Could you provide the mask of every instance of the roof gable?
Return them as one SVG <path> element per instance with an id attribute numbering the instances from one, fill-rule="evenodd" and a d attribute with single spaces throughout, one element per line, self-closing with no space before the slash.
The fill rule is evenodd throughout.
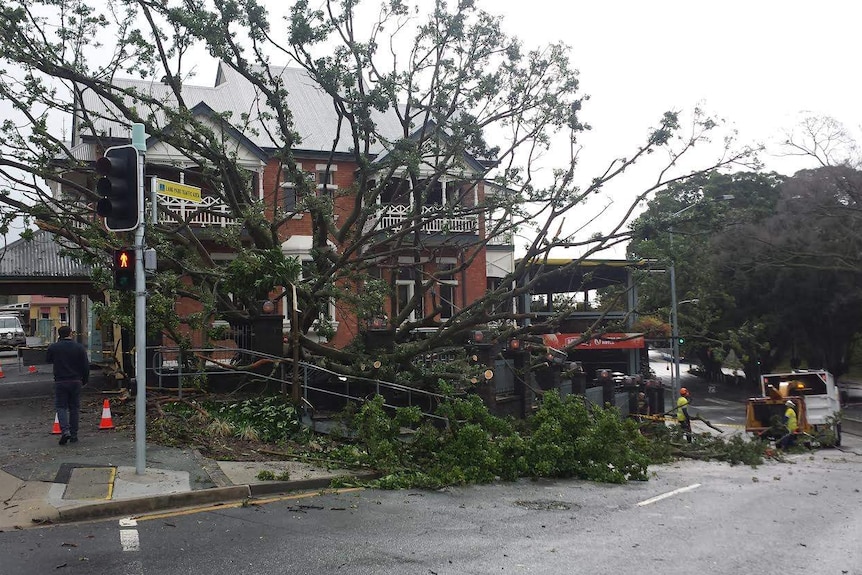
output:
<path id="1" fill-rule="evenodd" d="M 430 134 L 446 143 L 451 142 L 451 137 L 444 131 L 439 129 L 434 121 L 430 120 L 421 127 L 417 129 L 408 136 L 408 139 L 418 141 Z M 478 160 L 471 154 L 463 152 L 459 160 L 470 170 L 476 175 L 486 173 L 487 167 Z M 375 164 L 380 165 L 385 163 L 390 151 L 386 151 L 378 156 L 375 160 Z M 431 160 L 427 165 L 436 167 L 439 162 Z M 434 158 L 431 154 L 423 154 L 423 157 Z M 428 142 L 432 141 L 429 138 Z"/>
<path id="2" fill-rule="evenodd" d="M 212 125 L 216 130 L 220 130 L 232 140 L 236 142 L 238 146 L 248 151 L 250 155 L 259 160 L 264 162 L 268 159 L 268 154 L 258 146 L 243 133 L 229 123 L 220 115 L 211 108 L 205 102 L 200 102 L 191 109 L 192 115 L 198 117 L 210 120 Z M 149 137 L 146 143 L 148 152 L 158 156 L 158 151 L 153 150 L 160 144 L 160 140 L 154 137 Z M 180 154 L 174 148 L 164 145 L 162 152 L 166 155 Z M 172 130 L 169 127 L 167 131 Z"/>

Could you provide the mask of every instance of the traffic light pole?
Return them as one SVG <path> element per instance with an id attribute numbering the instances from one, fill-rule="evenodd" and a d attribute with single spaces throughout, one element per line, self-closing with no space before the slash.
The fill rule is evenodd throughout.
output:
<path id="1" fill-rule="evenodd" d="M 135 435 L 136 451 L 136 475 L 143 475 L 146 471 L 146 280 L 144 268 L 144 246 L 145 224 L 144 193 L 144 172 L 146 145 L 144 125 L 135 123 L 132 128 L 132 143 L 138 150 L 138 225 L 135 230 L 134 244 L 135 256 L 135 349 L 136 405 L 136 431 Z"/>

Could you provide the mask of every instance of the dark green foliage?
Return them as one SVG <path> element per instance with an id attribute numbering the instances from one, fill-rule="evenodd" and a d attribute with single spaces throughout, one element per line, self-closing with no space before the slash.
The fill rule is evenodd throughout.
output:
<path id="1" fill-rule="evenodd" d="M 359 437 L 365 451 L 360 455 L 358 463 L 373 465 L 382 471 L 386 471 L 399 468 L 404 462 L 403 450 L 399 444 L 399 436 L 402 425 L 416 424 L 422 415 L 417 408 L 404 408 L 397 410 L 393 418 L 384 409 L 384 401 L 382 396 L 377 395 L 358 410 L 349 420 L 350 429 Z"/>
<path id="2" fill-rule="evenodd" d="M 266 470 L 261 470 L 256 477 L 259 481 L 271 481 L 275 479 L 275 475 L 272 471 Z"/>
<path id="3" fill-rule="evenodd" d="M 428 488 L 515 480 L 522 477 L 569 478 L 615 483 L 648 479 L 648 465 L 685 457 L 755 465 L 762 463 L 767 445 L 738 436 L 726 439 L 708 434 L 696 435 L 692 444 L 686 443 L 677 427 L 658 423 L 639 427 L 635 420 L 621 417 L 617 409 L 588 406 L 583 397 L 571 395 L 561 399 L 555 390 L 545 393 L 540 409 L 526 421 L 497 417 L 490 414 L 478 396 L 453 397 L 441 404 L 436 413 L 439 419 L 424 419 L 416 407 L 389 410 L 380 395 L 341 414 L 348 436 L 308 442 L 292 406 L 278 397 L 252 398 L 237 402 L 180 402 L 165 406 L 165 417 L 155 420 L 154 430 L 159 442 L 170 444 L 194 443 L 195 431 L 206 430 L 207 437 L 222 433 L 269 443 L 298 442 L 293 449 L 309 449 L 344 467 L 372 468 L 384 474 L 371 485 L 382 488 Z"/>
<path id="4" fill-rule="evenodd" d="M 555 393 L 547 393 L 542 407 L 529 424 L 533 432 L 527 442 L 527 459 L 531 473 L 537 476 L 556 477 L 568 477 L 618 483 L 628 480 L 647 480 L 647 467 L 649 462 L 647 440 L 639 433 L 636 423 L 632 420 L 621 418 L 617 409 L 588 408 L 582 397 L 570 395 L 563 400 Z"/>
<path id="5" fill-rule="evenodd" d="M 386 488 L 418 487 L 431 488 L 458 484 L 485 483 L 497 480 L 512 480 L 522 477 L 573 477 L 589 480 L 619 483 L 629 480 L 646 480 L 649 460 L 649 443 L 639 432 L 634 421 L 622 419 L 616 409 L 586 408 L 581 397 L 569 396 L 563 401 L 555 391 L 544 395 L 543 405 L 520 432 L 513 421 L 491 415 L 477 396 L 451 399 L 440 406 L 436 414 L 447 419 L 448 425 L 434 426 L 426 421 L 408 437 L 400 432 L 405 419 L 401 413 L 392 419 L 384 410 L 382 400 L 377 398 L 363 405 L 351 422 L 358 448 L 354 455 L 357 463 L 371 464 L 386 474 L 374 485 Z M 349 451 L 341 450 L 340 457 L 349 456 Z"/>
<path id="6" fill-rule="evenodd" d="M 421 428 L 413 445 L 415 459 L 431 476 L 440 478 L 441 484 L 485 483 L 500 478 L 510 480 L 522 475 L 525 469 L 522 451 L 523 441 L 510 422 L 490 414 L 478 396 L 472 395 L 462 399 L 455 399 L 440 406 L 436 414 L 448 418 L 448 428 L 440 429 L 427 425 Z"/>
<path id="7" fill-rule="evenodd" d="M 753 466 L 762 464 L 768 449 L 768 443 L 757 440 L 753 440 L 743 435 L 735 434 L 727 438 L 723 436 L 705 433 L 693 435 L 693 441 L 690 445 L 685 441 L 680 426 L 664 427 L 664 432 L 660 438 L 657 434 L 653 443 L 657 450 L 652 453 L 656 458 L 656 462 L 669 460 L 674 457 L 684 457 L 719 461 L 723 461 L 732 465 L 743 464 Z"/>

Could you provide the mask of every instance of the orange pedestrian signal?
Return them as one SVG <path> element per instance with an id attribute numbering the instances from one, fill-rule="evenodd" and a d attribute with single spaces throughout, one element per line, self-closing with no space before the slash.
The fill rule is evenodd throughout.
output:
<path id="1" fill-rule="evenodd" d="M 114 289 L 122 291 L 130 291 L 135 289 L 135 253 L 133 249 L 129 248 L 122 248 L 114 251 Z"/>

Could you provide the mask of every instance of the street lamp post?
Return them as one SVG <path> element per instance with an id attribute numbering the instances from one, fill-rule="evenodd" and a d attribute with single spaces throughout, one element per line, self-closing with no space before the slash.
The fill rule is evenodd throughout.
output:
<path id="1" fill-rule="evenodd" d="M 675 285 L 675 272 L 672 264 L 670 270 L 671 278 L 672 302 L 672 339 L 672 353 L 674 365 L 672 375 L 672 387 L 674 391 L 674 397 L 681 386 L 679 341 L 680 337 L 678 326 L 678 307 L 684 304 L 700 302 L 698 298 L 677 301 Z"/>
<path id="2" fill-rule="evenodd" d="M 672 398 L 677 398 L 680 380 L 679 365 L 679 342 L 678 319 L 678 307 L 675 274 L 675 266 L 672 260 L 670 267 L 671 300 L 672 311 L 671 326 L 672 334 L 671 351 L 673 363 L 671 374 L 671 378 Z"/>
<path id="3" fill-rule="evenodd" d="M 671 226 L 669 234 L 671 249 L 670 273 L 672 318 L 672 343 L 671 350 L 673 362 L 673 370 L 671 376 L 671 385 L 674 399 L 678 394 L 681 380 L 680 373 L 678 307 L 675 271 L 675 259 L 672 252 L 673 238 L 673 230 Z M 731 194 L 727 194 L 710 199 L 709 202 L 724 201 L 734 200 L 735 196 Z M 689 210 L 701 204 L 699 203 L 694 203 L 674 213 L 669 217 L 672 219 Z M 697 300 L 684 300 L 684 303 L 692 302 Z"/>

